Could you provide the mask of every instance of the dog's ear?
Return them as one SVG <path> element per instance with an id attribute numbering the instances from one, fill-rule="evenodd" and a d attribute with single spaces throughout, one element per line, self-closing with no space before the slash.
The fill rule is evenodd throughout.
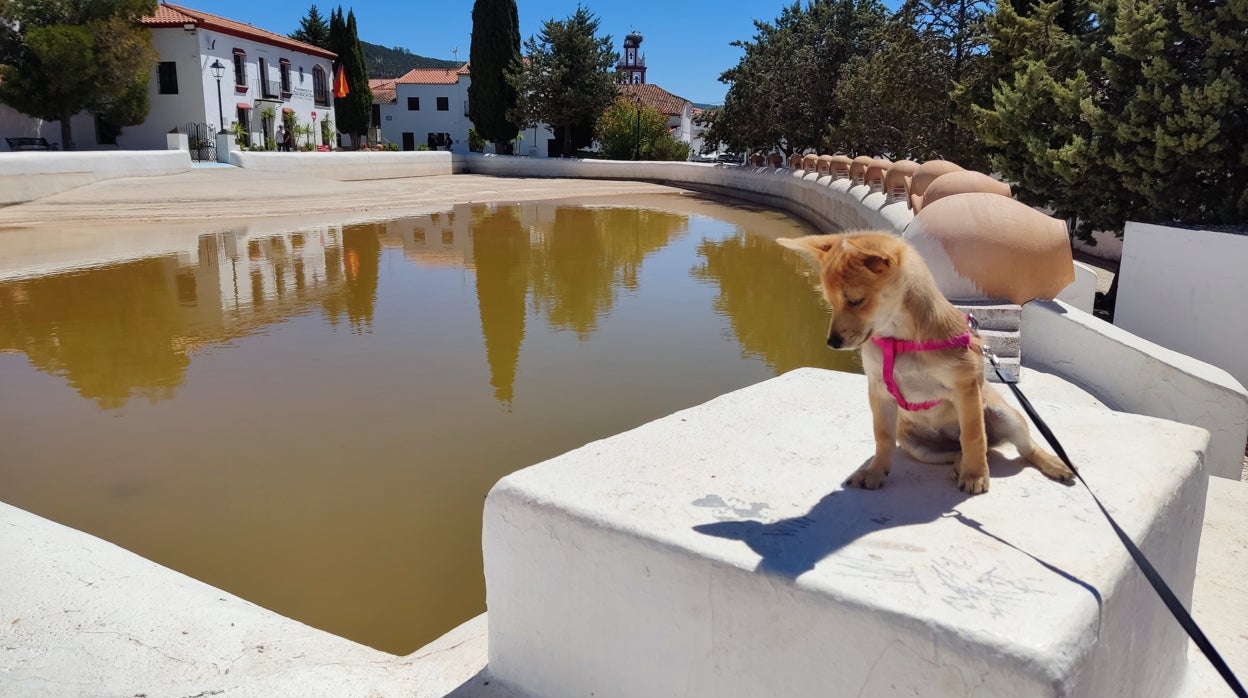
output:
<path id="1" fill-rule="evenodd" d="M 834 245 L 840 244 L 841 235 L 809 235 L 799 238 L 780 238 L 775 241 L 785 247 L 801 253 L 806 259 L 816 266 L 819 266 L 820 261 Z"/>
<path id="2" fill-rule="evenodd" d="M 862 266 L 875 274 L 881 274 L 896 266 L 898 262 L 898 258 L 894 251 L 889 249 L 890 245 L 886 244 L 880 244 L 880 240 L 873 236 L 845 237 L 846 244 L 858 253 L 858 259 Z"/>

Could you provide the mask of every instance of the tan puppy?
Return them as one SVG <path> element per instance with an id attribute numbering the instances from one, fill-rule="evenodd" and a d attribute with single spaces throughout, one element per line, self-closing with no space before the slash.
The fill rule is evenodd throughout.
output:
<path id="1" fill-rule="evenodd" d="M 977 495 L 989 490 L 988 448 L 1006 441 L 1014 445 L 1022 457 L 1054 481 L 1069 481 L 1074 475 L 1059 459 L 1040 448 L 1032 439 L 1023 416 L 986 385 L 980 337 L 968 332 L 967 318 L 943 297 L 918 253 L 895 235 L 874 232 L 837 235 L 815 235 L 794 239 L 778 239 L 779 244 L 804 254 L 819 270 L 823 295 L 832 313 L 827 342 L 832 349 L 861 350 L 863 368 L 868 377 L 876 447 L 873 460 L 851 475 L 846 484 L 869 489 L 881 488 L 890 469 L 892 454 L 898 444 L 910 457 L 926 463 L 954 463 L 954 476 L 960 490 Z"/>

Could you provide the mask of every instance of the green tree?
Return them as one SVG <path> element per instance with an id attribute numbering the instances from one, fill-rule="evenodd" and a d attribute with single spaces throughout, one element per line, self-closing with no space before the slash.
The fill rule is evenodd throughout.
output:
<path id="1" fill-rule="evenodd" d="M 150 32 L 137 21 L 156 10 L 156 0 L 98 0 L 94 2 L 26 2 L 19 0 L 0 0 L 0 57 L 0 102 L 34 118 L 60 122 L 62 146 L 67 150 L 75 149 L 70 117 L 85 110 L 116 128 L 143 122 L 149 109 L 148 87 L 158 56 L 151 43 Z"/>
<path id="2" fill-rule="evenodd" d="M 1056 2 L 1039 4 L 1026 17 L 1003 5 L 992 23 L 993 51 L 1007 67 L 993 92 L 992 106 L 977 110 L 993 167 L 1015 182 L 1015 192 L 1026 202 L 1051 206 L 1057 215 L 1076 220 L 1076 234 L 1087 240 L 1094 229 L 1121 231 L 1126 220 L 1217 224 L 1242 220 L 1248 213 L 1248 87 L 1242 68 L 1248 61 L 1248 36 L 1243 32 L 1248 0 L 1203 4 L 1177 0 L 1143 3 L 1132 0 L 1098 0 L 1082 6 Z"/>
<path id="3" fill-rule="evenodd" d="M 508 118 L 509 111 L 515 108 L 517 101 L 516 89 L 507 81 L 506 73 L 509 68 L 520 65 L 520 36 L 516 0 L 475 0 L 472 13 L 473 26 L 470 50 L 471 80 L 468 90 L 470 117 L 479 135 L 495 143 L 495 152 L 510 152 L 511 143 L 519 133 L 519 125 Z"/>
<path id="4" fill-rule="evenodd" d="M 330 34 L 328 25 L 320 14 L 316 4 L 312 4 L 306 16 L 301 19 L 299 29 L 289 35 L 290 38 L 325 49 L 330 51 Z"/>
<path id="5" fill-rule="evenodd" d="M 1208 3 L 1183 0 L 1144 2 L 1137 0 L 1099 0 L 1092 8 L 1103 24 L 1109 42 L 1101 45 L 1100 74 L 1096 89 L 1079 103 L 1078 117 L 1089 125 L 1094 135 L 1087 152 L 1116 175 L 1110 180 L 1121 187 L 1113 199 L 1126 205 L 1116 208 L 1122 215 L 1098 221 L 1100 227 L 1117 229 L 1126 218 L 1143 222 L 1229 223 L 1248 219 L 1248 0 Z M 1102 204 L 1080 214 L 1081 218 L 1106 210 Z"/>
<path id="6" fill-rule="evenodd" d="M 888 14 L 877 0 L 815 0 L 803 9 L 799 1 L 784 9 L 774 23 L 756 21 L 754 39 L 732 43 L 745 51 L 739 63 L 722 74 L 719 79 L 729 86 L 724 105 L 708 118 L 710 133 L 703 137 L 710 143 L 723 142 L 735 151 L 757 147 L 800 150 L 819 146 L 827 134 L 827 127 L 842 120 L 842 106 L 834 99 L 841 66 L 857 56 L 871 56 Z"/>
<path id="7" fill-rule="evenodd" d="M 370 124 L 372 100 L 363 53 L 358 36 L 355 17 L 352 10 L 344 17 L 340 6 L 331 13 L 330 28 L 330 50 L 337 54 L 337 65 L 342 66 L 345 72 L 349 91 L 346 97 L 334 97 L 335 114 L 339 130 L 350 135 L 354 147 L 358 148 Z"/>
<path id="8" fill-rule="evenodd" d="M 911 60 L 923 64 L 929 72 L 927 85 L 930 100 L 936 100 L 932 91 L 939 92 L 941 97 L 927 106 L 932 117 L 940 127 L 930 134 L 933 156 L 955 161 L 967 168 L 983 167 L 984 159 L 974 132 L 973 103 L 987 101 L 990 90 L 989 77 L 987 19 L 993 15 L 995 2 L 991 0 L 907 0 L 895 17 L 911 26 L 919 38 L 919 45 Z"/>
<path id="9" fill-rule="evenodd" d="M 948 82 L 933 78 L 933 63 L 926 60 L 935 49 L 909 24 L 894 17 L 889 30 L 881 33 L 877 50 L 869 56 L 855 56 L 844 64 L 833 95 L 841 110 L 841 121 L 829 126 L 822 146 L 825 151 L 922 160 L 944 158 L 949 154 L 944 151 L 945 120 L 947 116 Z M 942 57 L 936 55 L 935 66 L 941 65 Z"/>
<path id="10" fill-rule="evenodd" d="M 665 117 L 656 110 L 648 106 L 633 103 L 620 96 L 598 121 L 595 136 L 601 145 L 606 158 L 612 160 L 651 159 L 652 144 L 666 138 L 672 138 L 667 128 Z"/>
<path id="11" fill-rule="evenodd" d="M 562 153 L 571 155 L 578 143 L 586 143 L 598 118 L 615 99 L 618 94 L 612 69 L 618 57 L 611 49 L 611 37 L 596 37 L 600 20 L 585 8 L 579 7 L 566 21 L 546 20 L 539 34 L 525 41 L 526 63 L 515 65 L 508 72 L 508 80 L 517 92 L 517 104 L 511 118 L 524 127 L 543 122 L 551 126 L 562 141 Z"/>

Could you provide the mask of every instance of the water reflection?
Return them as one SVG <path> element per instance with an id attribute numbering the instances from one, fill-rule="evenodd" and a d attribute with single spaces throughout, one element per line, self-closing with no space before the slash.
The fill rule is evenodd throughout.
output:
<path id="1" fill-rule="evenodd" d="M 63 377 L 78 393 L 105 408 L 118 408 L 136 395 L 154 402 L 170 398 L 183 382 L 190 355 L 205 346 L 244 336 L 264 326 L 302 312 L 317 298 L 333 298 L 341 285 L 337 231 L 325 230 L 250 240 L 233 232 L 198 236 L 182 250 L 123 262 L 67 264 L 69 271 L 0 282 L 0 351 L 23 352 L 38 369 Z M 9 258 L 9 276 L 21 275 L 20 260 Z M 375 286 L 376 264 L 372 271 Z"/>
<path id="2" fill-rule="evenodd" d="M 811 366 L 853 371 L 861 370 L 857 353 L 830 351 L 820 340 L 827 332 L 828 314 L 820 304 L 810 302 L 816 281 L 805 262 L 787 252 L 769 237 L 736 234 L 719 240 L 703 240 L 698 247 L 698 254 L 706 261 L 692 270 L 695 277 L 716 283 L 720 290 L 714 308 L 730 320 L 734 335 L 746 354 L 759 357 L 779 375 L 795 368 Z"/>
<path id="3" fill-rule="evenodd" d="M 671 195 L 627 201 L 460 206 L 422 216 L 362 225 L 271 231 L 262 227 L 189 235 L 154 229 L 91 236 L 74 231 L 63 246 L 52 237 L 0 233 L 0 496 L 6 501 L 83 530 L 299 620 L 389 651 L 407 653 L 485 608 L 480 555 L 481 505 L 488 487 L 509 472 L 801 365 L 833 366 L 849 356 L 822 348 L 826 315 L 800 263 L 770 240 L 810 232 L 785 216 L 742 206 Z"/>

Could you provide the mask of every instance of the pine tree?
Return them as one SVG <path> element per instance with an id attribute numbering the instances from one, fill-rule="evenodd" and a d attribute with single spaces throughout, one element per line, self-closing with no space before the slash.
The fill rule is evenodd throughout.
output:
<path id="1" fill-rule="evenodd" d="M 495 143 L 495 152 L 510 152 L 510 144 L 519 133 L 519 126 L 508 119 L 508 112 L 517 105 L 516 91 L 506 79 L 506 71 L 511 67 L 520 65 L 520 36 L 516 0 L 475 0 L 472 13 L 473 26 L 470 50 L 471 82 L 468 89 L 470 118 L 479 135 Z"/>
<path id="2" fill-rule="evenodd" d="M 312 4 L 307 15 L 301 20 L 299 29 L 289 35 L 290 38 L 325 49 L 330 50 L 330 38 L 329 27 L 325 21 L 319 13 L 317 5 Z"/>
<path id="3" fill-rule="evenodd" d="M 1248 47 L 1248 0 L 1213 3 L 1182 0 L 1143 2 L 1136 0 L 1100 0 L 1093 7 L 1105 26 L 1109 41 L 1101 60 L 1105 88 L 1081 104 L 1081 118 L 1091 125 L 1096 141 L 1104 146 L 1095 153 L 1121 183 L 1123 197 L 1134 204 L 1123 212 L 1135 220 L 1149 222 L 1227 223 L 1248 217 Z"/>
<path id="4" fill-rule="evenodd" d="M 1248 0 L 1207 3 L 1196 0 L 1095 0 L 1086 4 L 1067 2 L 1037 3 L 1026 16 L 1004 3 L 991 23 L 994 62 L 1001 70 L 990 107 L 977 110 L 993 167 L 1015 183 L 1015 194 L 1029 203 L 1051 207 L 1057 215 L 1077 221 L 1076 235 L 1089 241 L 1093 230 L 1121 231 L 1127 220 L 1146 222 L 1230 223 L 1248 216 L 1248 90 L 1242 67 L 1248 63 Z"/>
<path id="5" fill-rule="evenodd" d="M 342 98 L 335 97 L 335 116 L 338 130 L 351 135 L 353 146 L 358 148 L 362 137 L 367 131 L 371 119 L 372 97 L 362 50 L 356 28 L 356 22 L 353 11 L 349 11 L 344 21 L 342 10 L 340 6 L 332 12 L 329 26 L 330 50 L 337 54 L 335 74 L 339 65 L 344 69 L 349 89 L 347 96 Z"/>
<path id="6" fill-rule="evenodd" d="M 540 122 L 549 124 L 563 143 L 562 153 L 570 156 L 577 146 L 591 142 L 595 121 L 618 96 L 613 69 L 618 56 L 611 49 L 611 37 L 597 37 L 599 18 L 580 6 L 566 21 L 546 20 L 537 36 L 529 38 L 524 44 L 528 62 L 508 70 L 508 80 L 517 93 L 517 105 L 511 118 L 525 126 Z"/>
<path id="7" fill-rule="evenodd" d="M 62 148 L 74 150 L 71 117 L 84 111 L 100 117 L 105 123 L 118 127 L 143 123 L 151 106 L 147 87 L 159 55 L 152 46 L 150 31 L 138 23 L 139 18 L 156 12 L 156 0 L 116 0 L 106 3 L 28 3 L 0 1 L 0 82 L 0 101 L 27 115 L 50 121 L 60 121 Z"/>

